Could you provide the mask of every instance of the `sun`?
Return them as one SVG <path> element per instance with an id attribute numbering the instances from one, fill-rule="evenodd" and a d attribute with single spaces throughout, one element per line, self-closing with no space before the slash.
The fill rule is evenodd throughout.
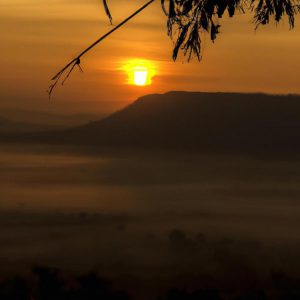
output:
<path id="1" fill-rule="evenodd" d="M 122 69 L 126 72 L 128 77 L 127 84 L 142 87 L 147 86 L 152 84 L 152 79 L 155 75 L 156 73 L 156 69 L 155 65 L 152 61 L 140 59 L 130 59 L 123 63 L 123 65 Z"/>
<path id="2" fill-rule="evenodd" d="M 145 86 L 147 84 L 147 80 L 149 75 L 149 72 L 147 68 L 145 67 L 141 67 L 137 66 L 139 67 L 135 67 L 133 71 L 133 76 L 134 84 L 138 86 Z"/>

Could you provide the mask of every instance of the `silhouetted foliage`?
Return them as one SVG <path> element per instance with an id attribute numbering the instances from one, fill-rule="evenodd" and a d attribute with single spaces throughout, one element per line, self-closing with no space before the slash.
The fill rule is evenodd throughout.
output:
<path id="1" fill-rule="evenodd" d="M 246 292 L 245 293 L 244 295 L 237 298 L 236 300 L 266 300 L 268 299 L 265 292 L 261 290 L 250 290 Z"/>
<path id="2" fill-rule="evenodd" d="M 169 0 L 169 6 L 167 10 L 164 6 L 164 0 L 162 0 L 163 10 L 167 13 L 168 19 L 167 23 L 168 33 L 175 41 L 175 46 L 173 52 L 173 58 L 175 61 L 181 49 L 189 61 L 194 54 L 200 61 L 201 55 L 201 33 L 206 32 L 210 35 L 210 39 L 214 41 L 219 33 L 220 25 L 218 21 L 226 12 L 231 18 L 238 12 L 243 13 L 247 10 L 254 11 L 254 21 L 256 29 L 260 25 L 266 25 L 273 19 L 277 24 L 286 15 L 288 18 L 290 28 L 294 28 L 294 17 L 300 10 L 300 2 L 297 0 L 261 0 L 257 1 L 251 0 Z"/>
<path id="3" fill-rule="evenodd" d="M 119 291 L 111 281 L 99 277 L 97 273 L 93 272 L 78 276 L 64 274 L 61 270 L 41 266 L 33 268 L 32 273 L 29 277 L 25 278 L 18 277 L 6 279 L 0 279 L 0 299 L 3 300 L 105 300 L 127 300 L 132 299 L 126 291 Z M 293 278 L 281 271 L 277 271 L 270 274 L 270 282 L 261 281 L 254 285 L 248 287 L 248 282 L 240 282 L 230 287 L 225 284 L 227 273 L 219 274 L 215 274 L 216 280 L 210 277 L 210 281 L 204 281 L 200 278 L 192 285 L 187 286 L 181 282 L 176 281 L 167 286 L 165 292 L 161 292 L 152 299 L 165 300 L 220 300 L 224 299 L 239 300 L 293 300 L 300 299 L 300 290 L 299 279 Z M 160 282 L 155 282 L 159 286 Z M 131 289 L 134 295 L 134 290 Z"/>
<path id="4" fill-rule="evenodd" d="M 201 34 L 206 31 L 213 42 L 216 38 L 220 27 L 218 20 L 227 12 L 231 18 L 238 12 L 243 13 L 248 10 L 254 11 L 254 21 L 256 29 L 260 25 L 265 25 L 270 23 L 272 17 L 277 24 L 286 15 L 288 19 L 290 28 L 294 28 L 294 19 L 296 14 L 300 12 L 300 0 L 208 0 L 169 0 L 166 6 L 166 0 L 161 0 L 162 8 L 168 18 L 167 22 L 168 34 L 175 42 L 173 53 L 173 59 L 176 60 L 180 49 L 189 61 L 194 54 L 200 61 L 201 55 Z M 103 0 L 106 13 L 111 21 L 112 17 L 108 8 L 106 0 Z"/>
<path id="5" fill-rule="evenodd" d="M 33 272 L 38 278 L 38 284 L 39 288 L 36 297 L 38 299 L 49 300 L 53 299 L 62 300 L 64 299 L 64 282 L 60 279 L 59 275 L 59 271 L 56 269 L 52 269 L 44 267 L 40 267 L 38 266 L 33 268 Z"/>
<path id="6" fill-rule="evenodd" d="M 163 300 L 220 300 L 222 299 L 218 290 L 212 289 L 202 289 L 191 292 L 189 292 L 184 289 L 179 289 L 176 288 L 169 290 Z"/>
<path id="7" fill-rule="evenodd" d="M 27 280 L 18 277 L 0 282 L 0 299 L 3 300 L 98 300 L 102 299 L 109 300 L 128 300 L 129 298 L 128 294 L 123 291 L 117 291 L 112 288 L 110 282 L 101 278 L 95 273 L 90 273 L 77 277 L 70 276 L 63 279 L 60 271 L 56 269 L 38 266 L 33 268 L 33 275 L 35 275 L 35 280 L 25 279 Z"/>
<path id="8" fill-rule="evenodd" d="M 0 299 L 3 300 L 31 300 L 30 294 L 30 290 L 27 283 L 22 279 L 18 277 L 15 278 L 6 280 L 7 281 L 1 282 L 0 283 Z"/>

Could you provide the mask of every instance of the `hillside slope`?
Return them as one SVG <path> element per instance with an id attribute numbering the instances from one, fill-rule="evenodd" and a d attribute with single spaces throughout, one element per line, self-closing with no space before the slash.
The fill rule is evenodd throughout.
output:
<path id="1" fill-rule="evenodd" d="M 65 139 L 69 141 L 99 145 L 158 147 L 169 147 L 181 149 L 191 149 L 225 151 L 237 150 L 242 151 L 277 151 L 293 152 L 300 148 L 299 132 L 300 128 L 300 96 L 275 96 L 260 94 L 206 93 L 171 92 L 163 95 L 150 95 L 141 98 L 126 108 L 103 120 L 73 129 L 66 133 Z"/>
<path id="2" fill-rule="evenodd" d="M 213 93 L 170 92 L 165 94 L 155 94 L 142 97 L 124 109 L 113 114 L 107 118 L 65 131 L 40 135 L 38 139 L 57 143 L 77 144 L 92 146 L 160 148 L 179 150 L 189 150 L 206 152 L 233 153 L 239 152 L 248 153 L 298 153 L 300 149 L 299 133 L 300 129 L 300 96 L 276 96 L 261 94 Z"/>

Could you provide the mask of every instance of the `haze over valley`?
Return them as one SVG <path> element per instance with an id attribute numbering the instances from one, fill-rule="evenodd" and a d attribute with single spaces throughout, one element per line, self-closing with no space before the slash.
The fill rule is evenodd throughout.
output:
<path id="1" fill-rule="evenodd" d="M 300 204 L 300 161 L 298 157 L 298 140 L 300 107 L 299 96 L 274 96 L 259 94 L 237 94 L 172 92 L 167 94 L 146 96 L 110 116 L 68 126 L 43 126 L 22 132 L 1 127 L 0 164 L 0 244 L 1 275 L 29 272 L 33 265 L 45 265 L 76 274 L 93 270 L 113 281 L 116 287 L 131 291 L 135 298 L 154 299 L 172 287 L 207 288 L 219 288 L 223 295 L 232 293 L 221 288 L 248 290 L 255 285 L 277 295 L 281 291 L 274 287 L 274 276 L 279 272 L 291 286 L 300 279 L 298 253 L 300 246 L 299 236 Z M 9 121 L 1 120 L 0 125 Z"/>

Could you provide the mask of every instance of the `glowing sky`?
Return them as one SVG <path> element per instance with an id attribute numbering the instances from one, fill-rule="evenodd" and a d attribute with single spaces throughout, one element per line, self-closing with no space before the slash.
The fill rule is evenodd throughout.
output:
<path id="1" fill-rule="evenodd" d="M 300 93 L 300 20 L 296 17 L 296 30 L 289 31 L 287 21 L 277 27 L 273 25 L 262 28 L 256 32 L 248 14 L 230 19 L 223 18 L 221 32 L 214 45 L 206 37 L 203 62 L 182 63 L 182 57 L 175 64 L 171 58 L 172 44 L 166 34 L 166 19 L 160 7 L 160 1 L 151 5 L 147 10 L 105 41 L 83 59 L 82 64 L 84 74 L 76 72 L 63 88 L 58 89 L 53 100 L 49 101 L 45 92 L 49 83 L 49 78 L 53 75 L 70 59 L 105 32 L 111 28 L 99 0 L 0 0 L 0 34 L 1 38 L 0 49 L 0 107 L 31 108 L 58 111 L 82 111 L 109 110 L 114 103 L 129 103 L 142 94 L 165 92 L 171 90 L 264 92 L 277 93 Z M 157 69 L 151 85 L 145 87 L 129 86 L 127 82 L 127 74 L 122 69 L 124 62 L 130 59 L 146 59 L 154 62 Z M 115 25 L 145 2 L 142 0 L 109 0 Z"/>

